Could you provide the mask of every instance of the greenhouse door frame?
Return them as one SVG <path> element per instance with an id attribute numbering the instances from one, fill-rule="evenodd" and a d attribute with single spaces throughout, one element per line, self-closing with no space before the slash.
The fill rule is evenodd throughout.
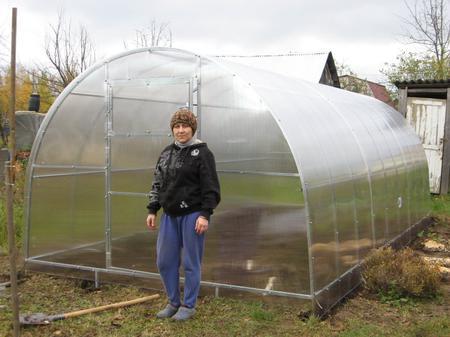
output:
<path id="1" fill-rule="evenodd" d="M 161 77 L 142 80 L 121 80 L 107 81 L 105 98 L 106 102 L 105 117 L 105 225 L 105 265 L 107 269 L 129 272 L 137 272 L 131 269 L 115 266 L 112 255 L 112 196 L 119 196 L 148 198 L 149 194 L 145 193 L 122 191 L 114 191 L 112 188 L 112 174 L 113 170 L 112 159 L 112 139 L 115 137 L 151 137 L 151 133 L 134 133 L 121 131 L 120 133 L 114 131 L 114 106 L 113 101 L 115 88 L 127 86 L 138 86 L 146 83 L 150 83 L 162 86 L 167 85 L 185 85 L 184 90 L 186 90 L 186 102 L 181 106 L 186 106 L 197 116 L 198 122 L 197 136 L 200 137 L 201 133 L 200 85 L 200 80 L 199 76 L 188 77 Z M 159 274 L 142 271 L 137 271 L 140 273 L 159 277 Z M 153 101 L 150 97 L 147 101 L 151 102 Z M 145 220 L 143 218 L 143 227 Z"/>

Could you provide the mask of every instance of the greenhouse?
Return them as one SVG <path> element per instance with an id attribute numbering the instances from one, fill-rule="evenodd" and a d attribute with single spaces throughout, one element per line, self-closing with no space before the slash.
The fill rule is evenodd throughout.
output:
<path id="1" fill-rule="evenodd" d="M 397 111 L 375 99 L 335 88 L 288 77 L 215 58 L 169 48 L 144 48 L 120 54 L 94 66 L 74 80 L 56 100 L 42 124 L 34 143 L 27 173 L 26 212 L 26 261 L 28 268 L 101 282 L 135 282 L 162 287 L 155 261 L 157 231 L 149 231 L 145 224 L 148 196 L 157 159 L 161 150 L 173 140 L 169 124 L 170 115 L 178 108 L 186 105 L 196 114 L 199 126 L 196 137 L 206 142 L 215 155 L 223 199 L 215 212 L 207 234 L 202 273 L 202 290 L 220 296 L 227 293 L 250 294 L 267 298 L 288 298 L 305 300 L 319 310 L 327 310 L 358 285 L 360 263 L 371 249 L 398 240 L 404 243 L 427 215 L 428 179 L 426 158 L 419 139 Z"/>

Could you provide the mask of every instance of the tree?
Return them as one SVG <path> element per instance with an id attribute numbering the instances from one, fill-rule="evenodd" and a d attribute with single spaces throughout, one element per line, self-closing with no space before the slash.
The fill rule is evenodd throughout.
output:
<path id="1" fill-rule="evenodd" d="M 403 19 L 407 26 L 405 36 L 409 42 L 424 47 L 427 53 L 426 59 L 431 56 L 432 62 L 430 63 L 435 71 L 436 78 L 443 79 L 448 76 L 450 35 L 450 23 L 447 10 L 447 0 L 422 0 L 419 2 L 416 0 L 413 7 L 404 1 L 409 13 L 409 18 Z"/>
<path id="2" fill-rule="evenodd" d="M 77 76 L 95 62 L 95 49 L 92 43 L 86 28 L 81 24 L 77 30 L 73 30 L 70 20 L 66 21 L 64 14 L 61 10 L 58 14 L 57 24 L 50 26 L 50 32 L 46 35 L 45 52 L 50 65 L 49 67 L 40 67 L 40 71 L 51 75 L 46 80 L 53 82 L 53 90 L 60 92 Z"/>
<path id="3" fill-rule="evenodd" d="M 399 81 L 408 81 L 422 79 L 443 79 L 450 78 L 450 69 L 448 60 L 443 66 L 439 65 L 436 59 L 430 54 L 423 55 L 416 53 L 402 51 L 404 52 L 397 56 L 395 63 L 385 63 L 385 67 L 380 71 L 388 77 L 389 82 L 393 83 Z M 438 75 L 442 72 L 442 75 Z"/>
<path id="4" fill-rule="evenodd" d="M 450 78 L 450 20 L 447 15 L 446 1 L 444 0 L 416 0 L 413 7 L 405 3 L 408 10 L 409 17 L 402 20 L 406 23 L 405 32 L 406 42 L 421 46 L 423 51 L 419 52 L 402 51 L 397 57 L 396 63 L 385 63 L 385 67 L 381 71 L 388 79 L 391 84 L 389 88 L 394 95 L 396 90 L 392 83 L 399 81 L 406 81 L 422 79 L 445 79 Z"/>
<path id="5" fill-rule="evenodd" d="M 23 66 L 19 65 L 16 74 L 16 111 L 24 111 L 28 110 L 30 96 L 33 91 L 33 71 L 28 70 Z M 41 99 L 40 112 L 47 112 L 55 98 L 49 86 L 49 82 L 46 78 L 45 74 L 36 76 L 37 80 L 36 87 Z M 10 90 L 10 73 L 8 68 L 2 73 L 0 75 L 0 112 L 4 113 L 8 110 Z"/>
<path id="6" fill-rule="evenodd" d="M 158 23 L 154 18 L 148 26 L 144 28 L 139 30 L 135 30 L 135 39 L 133 42 L 134 47 L 139 48 L 154 47 L 158 46 L 167 47 L 172 47 L 172 32 L 170 28 L 170 24 L 167 22 Z M 124 43 L 125 48 L 129 48 L 126 42 Z"/>
<path id="7" fill-rule="evenodd" d="M 413 7 L 404 1 L 408 10 L 409 18 L 402 18 L 406 25 L 405 30 L 406 43 L 418 45 L 422 50 L 418 52 L 402 51 L 397 57 L 395 63 L 386 63 L 380 72 L 386 76 L 389 82 L 387 87 L 393 99 L 397 99 L 397 89 L 394 83 L 396 82 L 417 80 L 422 79 L 445 79 L 450 78 L 450 19 L 448 16 L 446 0 L 415 0 Z"/>
<path id="8" fill-rule="evenodd" d="M 19 66 L 16 72 L 16 111 L 24 110 L 28 110 L 28 103 L 30 95 L 32 91 L 32 83 L 31 79 L 29 75 L 23 67 Z M 8 70 L 5 74 L 0 77 L 0 111 L 4 112 L 8 111 L 9 104 L 10 86 L 11 80 L 10 73 Z"/>

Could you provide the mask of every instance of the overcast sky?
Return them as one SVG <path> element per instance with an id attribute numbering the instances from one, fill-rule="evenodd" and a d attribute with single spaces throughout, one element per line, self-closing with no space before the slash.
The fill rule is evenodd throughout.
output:
<path id="1" fill-rule="evenodd" d="M 190 50 L 197 53 L 214 55 L 233 54 L 257 54 L 297 52 L 303 53 L 332 51 L 335 61 L 349 65 L 361 77 L 372 79 L 379 78 L 379 71 L 386 62 L 393 62 L 402 49 L 413 50 L 414 46 L 402 44 L 401 36 L 403 29 L 401 17 L 408 16 L 403 0 L 256 0 L 251 1 L 239 0 L 218 1 L 214 0 L 130 0 L 126 1 L 112 0 L 0 0 L 0 34 L 7 38 L 8 46 L 11 27 L 11 7 L 18 7 L 18 47 L 17 56 L 20 63 L 31 64 L 37 60 L 43 60 L 45 35 L 50 23 L 55 23 L 59 9 L 64 9 L 66 18 L 70 18 L 74 26 L 81 24 L 86 27 L 96 47 L 97 59 L 113 55 L 124 50 L 124 41 L 132 41 L 136 30 L 148 26 L 152 19 L 162 22 L 170 22 L 173 38 L 173 47 Z M 415 0 L 406 0 L 411 4 Z"/>

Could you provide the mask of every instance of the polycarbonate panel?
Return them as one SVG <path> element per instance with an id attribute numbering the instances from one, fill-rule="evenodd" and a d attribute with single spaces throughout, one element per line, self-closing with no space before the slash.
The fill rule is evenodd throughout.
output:
<path id="1" fill-rule="evenodd" d="M 203 280 L 251 287 L 261 289 L 268 289 L 298 293 L 309 294 L 308 249 L 306 231 L 307 226 L 304 206 L 299 189 L 299 177 L 287 177 L 233 173 L 220 173 L 219 177 L 221 185 L 222 201 L 213 216 L 207 234 L 202 276 Z"/>
<path id="2" fill-rule="evenodd" d="M 105 98 L 101 96 L 91 96 L 70 94 L 65 98 L 63 103 L 55 113 L 47 117 L 51 118 L 45 131 L 41 127 L 42 138 L 35 163 L 39 164 L 58 165 L 105 166 L 104 156 L 105 142 L 104 134 L 105 122 Z"/>
<path id="3" fill-rule="evenodd" d="M 157 231 L 150 231 L 146 225 L 147 210 L 145 207 L 149 200 L 145 197 L 115 195 L 111 195 L 111 254 L 112 258 L 111 262 L 113 267 L 118 267 L 142 271 L 157 272 L 156 263 L 156 245 Z"/>
<path id="4" fill-rule="evenodd" d="M 111 141 L 111 183 L 110 190 L 118 192 L 128 192 L 147 193 L 150 191 L 153 178 L 153 172 L 160 154 L 163 149 L 171 142 L 171 138 L 164 136 L 157 137 L 155 136 L 144 136 L 140 137 L 113 137 Z"/>
<path id="5" fill-rule="evenodd" d="M 178 78 L 191 77 L 197 70 L 199 61 L 197 56 L 183 51 L 177 50 L 163 51 L 165 50 L 155 50 L 151 51 L 142 49 L 141 51 L 137 50 L 124 55 L 109 62 L 108 67 L 108 79 L 111 80 L 147 79 L 153 77 L 174 77 Z"/>
<path id="6" fill-rule="evenodd" d="M 340 109 L 348 120 L 359 126 L 354 129 L 355 135 L 359 141 L 364 152 L 370 170 L 373 206 L 373 237 L 377 246 L 386 242 L 393 234 L 397 232 L 398 216 L 398 210 L 397 201 L 402 192 L 406 192 L 405 188 L 400 186 L 401 182 L 407 178 L 406 174 L 401 174 L 400 170 L 404 169 L 403 156 L 396 139 L 393 134 L 392 127 L 385 120 L 387 116 L 380 115 L 378 110 L 367 104 L 366 100 L 360 95 L 342 96 L 333 95 L 333 104 L 339 105 Z M 371 113 L 360 113 L 365 110 Z"/>
<path id="7" fill-rule="evenodd" d="M 350 153 L 359 154 L 359 150 L 355 142 L 347 141 L 348 147 L 340 147 L 341 141 L 349 136 L 349 129 L 343 126 L 339 116 L 325 100 L 314 100 L 314 93 L 307 95 L 308 86 L 298 88 L 298 95 L 291 88 L 287 95 L 276 88 L 277 84 L 270 79 L 265 82 L 265 86 L 255 88 L 257 92 L 262 93 L 263 97 L 273 99 L 266 102 L 270 105 L 277 106 L 286 113 L 290 113 L 289 129 L 295 134 L 296 139 L 288 138 L 291 147 L 300 152 L 304 164 L 301 168 L 303 176 L 309 177 L 304 181 L 308 192 L 307 196 L 309 209 L 311 232 L 311 246 L 314 280 L 315 285 L 319 289 L 337 278 L 345 269 L 347 264 L 354 264 L 358 262 L 358 246 L 353 244 L 358 238 L 355 232 L 355 223 L 357 215 L 354 209 L 354 191 L 352 187 L 353 175 L 364 173 L 364 165 L 361 156 L 351 157 L 347 160 L 342 160 Z M 360 168 L 353 173 L 350 167 L 357 169 L 353 163 L 356 159 Z M 275 115 L 280 122 L 287 120 L 286 116 Z M 327 111 L 333 111 L 326 115 L 320 112 Z M 337 218 L 344 215 L 348 220 Z M 308 128 L 302 126 L 307 124 L 302 121 L 307 121 Z M 339 236 L 342 235 L 342 243 Z M 339 128 L 333 127 L 339 125 Z"/>
<path id="8" fill-rule="evenodd" d="M 86 95 L 99 95 L 103 96 L 105 92 L 106 67 L 103 63 L 102 65 L 93 67 L 93 71 L 86 76 L 80 79 L 75 80 L 76 85 L 72 91 L 72 93 L 76 93 Z"/>
<path id="9" fill-rule="evenodd" d="M 111 149 L 111 191 L 148 193 L 150 189 L 153 175 L 153 169 L 156 165 L 159 155 L 164 148 L 173 141 L 169 124 L 172 115 L 178 108 L 189 104 L 190 91 L 190 84 L 185 81 L 170 83 L 171 78 L 162 78 L 155 83 L 146 81 L 130 81 L 127 85 L 121 84 L 112 86 L 112 101 L 113 111 L 112 116 Z"/>
<path id="10" fill-rule="evenodd" d="M 391 239 L 413 224 L 409 212 L 412 194 L 409 189 L 416 183 L 420 184 L 422 179 L 417 175 L 415 182 L 407 166 L 415 161 L 423 164 L 423 151 L 417 150 L 420 143 L 397 112 L 373 99 L 323 86 L 291 79 L 220 61 L 230 72 L 238 74 L 261 96 L 278 122 L 291 148 L 304 183 L 309 215 L 313 284 L 315 292 L 332 283 L 364 257 L 371 247 Z M 353 286 L 349 284 L 340 285 L 332 296 L 341 297 Z M 410 142 L 416 147 L 410 150 Z M 423 189 L 419 194 L 426 194 Z"/>
<path id="11" fill-rule="evenodd" d="M 135 170 L 122 170 L 112 171 L 111 176 L 111 191 L 118 192 L 146 193 L 150 193 L 154 169 L 141 170 L 143 169 L 137 169 Z"/>
<path id="12" fill-rule="evenodd" d="M 116 136 L 111 138 L 111 161 L 113 170 L 133 169 L 145 169 L 154 168 L 161 152 L 165 147 L 173 141 L 173 138 L 171 138 L 166 135 L 157 136 L 123 137 Z"/>
<path id="13" fill-rule="evenodd" d="M 223 201 L 214 213 L 206 237 L 202 271 L 202 280 L 265 289 L 268 283 L 272 290 L 288 291 L 298 293 L 309 293 L 309 283 L 307 261 L 306 227 L 303 203 L 297 191 L 298 178 L 237 174 L 220 174 Z M 156 232 L 149 231 L 145 224 L 147 198 L 119 195 L 113 195 L 111 216 L 112 234 L 112 266 L 143 271 L 157 272 L 156 265 Z"/>
<path id="14" fill-rule="evenodd" d="M 385 164 L 385 175 L 383 181 L 373 183 L 374 188 L 384 183 L 386 187 L 384 197 L 384 201 L 386 213 L 386 219 L 384 229 L 381 222 L 375 229 L 375 234 L 377 246 L 385 243 L 401 233 L 410 225 L 409 212 L 409 196 L 407 162 L 408 154 L 405 148 L 400 145 L 401 134 L 396 134 L 394 130 L 398 129 L 398 125 L 389 116 L 390 110 L 380 114 L 380 109 L 375 108 L 377 104 L 372 106 L 367 108 L 369 112 L 367 115 L 369 118 L 367 124 L 375 126 L 374 130 L 380 135 L 377 143 L 382 151 L 383 150 L 382 156 L 387 159 L 390 157 L 393 165 L 389 171 Z M 380 203 L 383 202 L 383 196 L 379 194 Z M 360 106 L 363 107 L 363 102 L 360 102 Z"/>
<path id="15" fill-rule="evenodd" d="M 218 171 L 264 172 L 296 174 L 297 169 L 288 145 L 279 127 L 267 107 L 257 95 L 241 79 L 212 64 L 205 61 L 202 65 L 201 110 L 202 140 L 206 141 L 214 151 Z"/>
<path id="16" fill-rule="evenodd" d="M 29 246 L 29 253 L 31 257 L 41 256 L 40 259 L 48 261 L 54 261 L 92 266 L 104 265 L 104 214 L 105 204 L 104 173 L 75 172 L 66 170 L 59 170 L 51 176 L 47 170 L 35 169 L 32 187 L 32 202 L 30 211 Z M 90 255 L 82 255 L 87 252 L 93 253 Z"/>
<path id="17" fill-rule="evenodd" d="M 187 87 L 177 87 L 173 92 L 173 98 L 179 100 L 171 102 L 157 102 L 145 101 L 137 99 L 127 99 L 116 97 L 113 98 L 113 129 L 115 133 L 129 135 L 145 133 L 149 135 L 162 136 L 166 137 L 171 135 L 171 131 L 169 126 L 171 115 L 179 108 L 186 105 L 188 101 L 187 90 L 181 90 Z M 135 118 L 130 118 L 128 114 L 132 114 Z M 150 100 L 152 96 L 148 96 Z"/>

